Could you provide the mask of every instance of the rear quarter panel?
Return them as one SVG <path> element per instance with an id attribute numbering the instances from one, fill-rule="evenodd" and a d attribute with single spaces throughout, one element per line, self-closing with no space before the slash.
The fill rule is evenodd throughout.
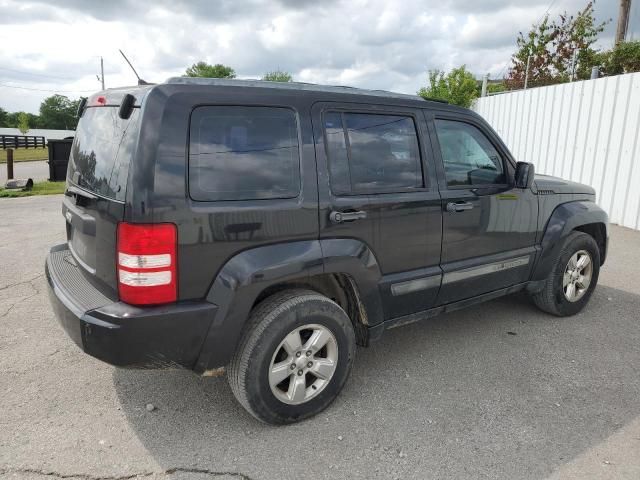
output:
<path id="1" fill-rule="evenodd" d="M 143 126 L 138 160 L 130 173 L 127 219 L 137 222 L 172 222 L 178 225 L 178 287 L 180 300 L 204 298 L 221 266 L 238 252 L 268 244 L 318 238 L 317 189 L 315 158 L 308 106 L 305 100 L 271 92 L 246 93 L 246 89 L 226 87 L 218 90 L 207 87 L 192 86 L 188 92 L 181 91 L 177 85 L 159 85 L 149 94 L 143 108 Z M 190 117 L 194 108 L 202 105 L 229 105 L 278 106 L 292 109 L 296 114 L 298 122 L 300 151 L 301 189 L 298 197 L 290 199 L 204 202 L 191 200 L 188 191 L 188 158 Z"/>

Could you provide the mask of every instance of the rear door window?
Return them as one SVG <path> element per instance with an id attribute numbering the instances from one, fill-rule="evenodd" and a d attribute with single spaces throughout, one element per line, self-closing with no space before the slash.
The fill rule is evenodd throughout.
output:
<path id="1" fill-rule="evenodd" d="M 195 108 L 191 116 L 189 159 L 189 188 L 191 198 L 198 201 L 214 201 L 289 198 L 296 197 L 300 191 L 300 167 L 298 131 L 295 113 L 285 108 L 232 106 L 204 106 Z"/>
<path id="2" fill-rule="evenodd" d="M 101 196 L 121 201 L 125 200 L 126 185 L 130 162 L 133 155 L 139 130 L 139 121 L 140 109 L 135 108 L 128 119 L 121 119 L 118 114 L 118 107 L 91 107 L 86 109 L 78 125 L 75 136 L 69 160 L 68 179 L 70 183 Z"/>
<path id="3" fill-rule="evenodd" d="M 337 194 L 379 193 L 404 191 L 423 187 L 424 185 L 418 139 L 413 118 L 408 116 L 358 113 L 327 112 L 325 116 L 325 129 L 330 171 L 330 179 L 332 191 Z"/>

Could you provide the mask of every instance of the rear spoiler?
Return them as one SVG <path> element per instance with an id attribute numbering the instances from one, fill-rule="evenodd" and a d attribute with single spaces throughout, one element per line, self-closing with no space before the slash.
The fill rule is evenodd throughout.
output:
<path id="1" fill-rule="evenodd" d="M 108 106 L 113 107 L 120 107 L 119 114 L 121 118 L 126 119 L 131 115 L 133 108 L 139 108 L 144 98 L 153 85 L 149 84 L 144 86 L 130 87 L 115 89 L 111 89 L 95 93 L 89 97 L 85 97 L 81 98 L 76 114 L 77 118 L 81 118 L 87 108 Z"/>

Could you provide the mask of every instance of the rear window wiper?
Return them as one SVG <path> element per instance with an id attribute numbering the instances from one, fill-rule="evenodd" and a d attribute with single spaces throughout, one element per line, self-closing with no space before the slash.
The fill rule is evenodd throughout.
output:
<path id="1" fill-rule="evenodd" d="M 98 196 L 79 188 L 72 185 L 69 185 L 65 193 L 67 196 L 71 196 L 68 194 L 71 194 L 93 200 L 98 198 Z"/>

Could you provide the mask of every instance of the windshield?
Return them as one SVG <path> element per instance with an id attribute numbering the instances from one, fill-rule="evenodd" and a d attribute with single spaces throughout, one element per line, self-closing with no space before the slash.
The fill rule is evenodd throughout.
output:
<path id="1" fill-rule="evenodd" d="M 125 199 L 125 194 L 129 163 L 136 145 L 138 129 L 139 109 L 134 109 L 129 119 L 123 119 L 118 116 L 118 107 L 96 107 L 87 108 L 79 122 L 70 156 L 67 177 L 69 183 L 99 195 L 121 201 Z"/>

